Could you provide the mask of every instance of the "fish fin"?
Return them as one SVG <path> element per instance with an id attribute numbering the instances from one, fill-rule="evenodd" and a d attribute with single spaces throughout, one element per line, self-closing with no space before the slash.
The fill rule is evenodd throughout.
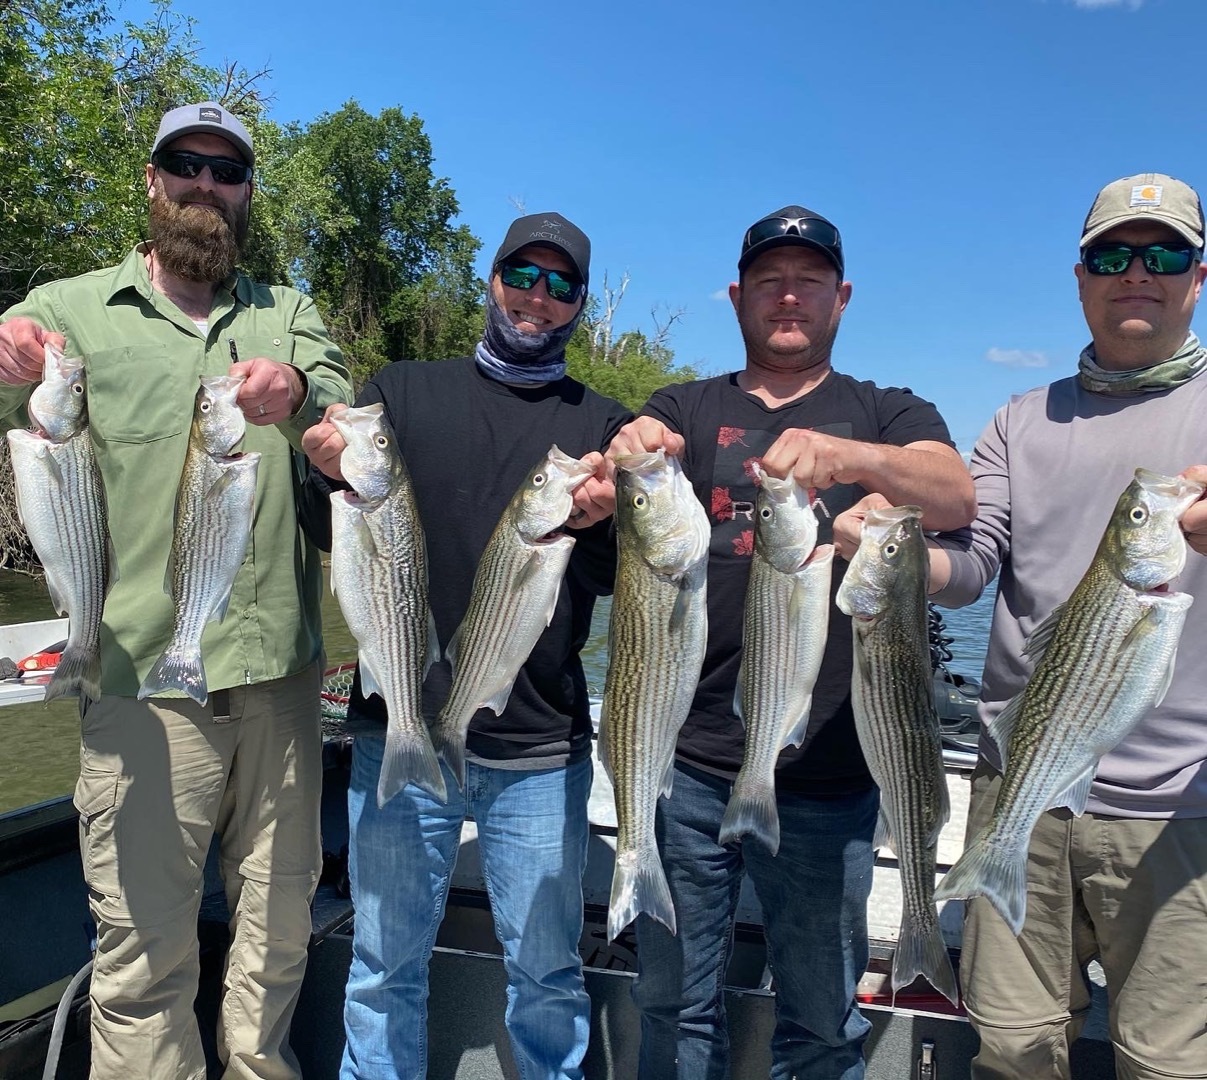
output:
<path id="1" fill-rule="evenodd" d="M 533 577 L 540 570 L 542 562 L 541 553 L 537 548 L 530 551 L 528 557 L 516 573 L 513 579 L 512 586 L 517 591 L 521 590 Z"/>
<path id="2" fill-rule="evenodd" d="M 794 624 L 799 620 L 801 609 L 807 602 L 810 591 L 801 575 L 794 576 L 793 585 L 788 607 L 788 621 Z"/>
<path id="3" fill-rule="evenodd" d="M 481 707 L 489 708 L 497 715 L 501 715 L 506 706 L 514 686 L 515 678 L 509 679 L 509 681 L 487 700 L 483 701 Z"/>
<path id="4" fill-rule="evenodd" d="M 105 595 L 107 597 L 116 583 L 121 579 L 120 571 L 112 539 L 106 526 L 105 547 L 105 565 L 107 569 Z"/>
<path id="5" fill-rule="evenodd" d="M 812 696 L 811 692 L 806 698 L 802 705 L 800 715 L 786 734 L 780 749 L 784 749 L 788 747 L 799 747 L 803 742 L 808 730 L 811 708 Z"/>
<path id="6" fill-rule="evenodd" d="M 937 919 L 929 932 L 923 930 L 906 914 L 903 918 L 899 940 L 894 953 L 891 977 L 891 986 L 894 996 L 900 988 L 910 985 L 919 974 L 926 977 L 932 986 L 941 993 L 954 1005 L 958 1005 L 958 992 L 955 973 Z"/>
<path id="7" fill-rule="evenodd" d="M 939 794 L 939 802 L 937 815 L 927 838 L 927 847 L 936 847 L 942 830 L 950 818 L 950 794 L 946 780 L 946 775 L 940 767 L 937 779 Z"/>
<path id="8" fill-rule="evenodd" d="M 47 685 L 44 700 L 48 701 L 74 694 L 80 694 L 92 701 L 99 701 L 101 696 L 100 683 L 101 665 L 99 647 L 89 648 L 79 645 L 67 645 Z"/>
<path id="9" fill-rule="evenodd" d="M 672 750 L 666 765 L 659 791 L 660 796 L 668 798 L 671 797 L 674 774 L 675 757 Z"/>
<path id="10" fill-rule="evenodd" d="M 563 579 L 559 579 L 556 587 L 552 592 L 545 616 L 545 626 L 550 626 L 555 615 L 561 591 Z"/>
<path id="11" fill-rule="evenodd" d="M 466 747 L 466 738 L 459 725 L 450 717 L 442 711 L 436 723 L 432 726 L 430 734 L 433 748 L 438 758 L 443 759 L 453 774 L 461 790 L 465 790 L 466 778 L 465 753 Z"/>
<path id="12" fill-rule="evenodd" d="M 373 661 L 368 653 L 361 650 L 358 655 L 359 670 L 362 695 L 366 699 L 375 694 L 385 700 L 385 696 L 381 687 L 381 682 L 375 670 Z"/>
<path id="13" fill-rule="evenodd" d="M 868 659 L 864 648 L 861 646 L 859 636 L 856 633 L 854 652 L 854 661 L 858 674 L 859 679 L 868 685 L 873 685 L 873 678 Z"/>
<path id="14" fill-rule="evenodd" d="M 1025 919 L 1026 903 L 1027 846 L 1005 848 L 999 843 L 990 844 L 991 826 L 987 826 L 973 840 L 935 890 L 935 900 L 968 899 L 982 895 L 996 909 L 1016 936 L 1020 933 Z"/>
<path id="15" fill-rule="evenodd" d="M 768 787 L 764 784 L 747 784 L 740 775 L 735 784 L 723 817 L 718 842 L 721 846 L 741 841 L 744 836 L 749 835 L 761 842 L 773 856 L 777 854 L 780 841 L 780 827 L 774 787 Z"/>
<path id="16" fill-rule="evenodd" d="M 67 611 L 66 597 L 70 595 L 70 589 L 68 583 L 61 581 L 56 572 L 44 568 L 45 578 L 50 598 L 55 611 L 60 615 L 64 615 Z"/>
<path id="17" fill-rule="evenodd" d="M 608 733 L 609 727 L 607 721 L 608 710 L 606 698 L 601 706 L 600 717 L 597 733 L 597 742 L 596 749 L 598 757 L 602 764 L 610 782 L 615 786 L 615 779 L 612 773 L 610 739 Z"/>
<path id="18" fill-rule="evenodd" d="M 203 500 L 207 502 L 221 500 L 225 493 L 239 476 L 238 470 L 218 466 L 214 481 L 205 491 L 202 496 Z"/>
<path id="19" fill-rule="evenodd" d="M 217 622 L 219 623 L 223 621 L 227 612 L 234 585 L 233 578 L 224 593 L 218 597 L 207 621 Z"/>
<path id="20" fill-rule="evenodd" d="M 745 726 L 745 716 L 743 706 L 743 692 L 744 680 L 745 660 L 744 655 L 739 668 L 735 686 L 732 706 L 732 710 L 736 718 Z"/>
<path id="21" fill-rule="evenodd" d="M 444 653 L 445 659 L 450 663 L 451 675 L 455 678 L 458 666 L 458 656 L 460 647 L 462 632 L 462 626 L 458 626 L 447 646 Z"/>
<path id="22" fill-rule="evenodd" d="M 1032 629 L 1023 647 L 1023 655 L 1029 658 L 1033 665 L 1038 665 L 1051 642 L 1066 607 L 1064 602 L 1055 607 L 1049 615 Z"/>
<path id="23" fill-rule="evenodd" d="M 883 805 L 879 810 L 872 843 L 873 850 L 888 848 L 896 852 L 896 847 L 891 823 Z"/>
<path id="24" fill-rule="evenodd" d="M 364 553 L 365 560 L 369 560 L 380 557 L 381 553 L 375 540 L 372 532 L 363 513 L 356 513 L 352 519 L 352 528 L 356 538 L 355 543 Z"/>
<path id="25" fill-rule="evenodd" d="M 447 803 L 448 794 L 440 763 L 426 734 L 405 736 L 393 721 L 388 724 L 382 768 L 379 778 L 377 794 L 378 808 L 384 807 L 389 800 L 412 782 L 442 803 Z"/>
<path id="26" fill-rule="evenodd" d="M 422 671 L 422 680 L 426 678 L 432 666 L 440 660 L 440 651 L 439 640 L 433 613 L 429 609 L 427 619 L 427 648 Z"/>
<path id="27" fill-rule="evenodd" d="M 672 632 L 680 629 L 686 621 L 693 588 L 694 580 L 690 580 L 690 575 L 685 575 L 677 581 L 678 589 L 669 620 L 669 628 Z"/>
<path id="28" fill-rule="evenodd" d="M 203 707 L 209 699 L 200 647 L 170 645 L 160 656 L 140 686 L 136 696 L 140 700 L 167 689 L 174 689 L 185 693 Z"/>
<path id="29" fill-rule="evenodd" d="M 1120 645 L 1117 655 L 1121 657 L 1128 652 L 1139 647 L 1142 639 L 1150 634 L 1159 630 L 1163 613 L 1153 602 L 1145 606 L 1144 612 L 1129 631 Z M 1172 651 L 1166 668 L 1162 675 L 1162 680 L 1152 707 L 1159 705 L 1164 698 L 1172 681 L 1176 654 L 1176 647 Z"/>
<path id="30" fill-rule="evenodd" d="M 1097 767 L 1097 760 L 1093 765 L 1053 798 L 1046 809 L 1052 809 L 1060 807 L 1067 807 L 1076 816 L 1081 816 L 1085 810 L 1089 793 Z"/>
<path id="31" fill-rule="evenodd" d="M 1007 760 L 1007 750 L 1010 739 L 1022 711 L 1024 691 L 1020 691 L 1006 705 L 1002 710 L 987 726 L 986 733 L 998 750 L 1002 771 L 1005 771 Z"/>
<path id="32" fill-rule="evenodd" d="M 610 899 L 607 930 L 609 943 L 642 912 L 666 926 L 673 935 L 676 931 L 676 916 L 664 870 L 655 849 L 645 854 L 627 853 L 617 856 Z"/>

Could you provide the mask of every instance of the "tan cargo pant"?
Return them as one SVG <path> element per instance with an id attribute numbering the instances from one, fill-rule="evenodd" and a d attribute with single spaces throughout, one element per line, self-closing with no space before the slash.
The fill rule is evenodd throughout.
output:
<path id="1" fill-rule="evenodd" d="M 1091 1002 L 1084 968 L 1095 957 L 1103 964 L 1110 996 L 1109 1023 L 1119 1080 L 1207 1078 L 1207 818 L 1156 820 L 1110 818 L 1086 814 L 1077 819 L 1064 809 L 1044 813 L 1033 832 L 1029 853 L 1027 915 L 1018 939 L 988 902 L 979 898 L 968 904 L 961 957 L 961 978 L 968 1014 L 982 1041 L 972 1068 L 973 1080 L 1066 1080 L 1070 1077 L 1069 1048 L 1080 1032 Z M 991 814 L 1002 777 L 981 763 L 974 774 L 968 836 L 984 825 Z"/>
<path id="2" fill-rule="evenodd" d="M 80 815 L 81 849 L 92 914 L 98 926 L 98 945 L 91 985 L 92 1080 L 205 1080 L 205 1064 L 193 1008 L 199 977 L 197 921 L 206 855 L 215 830 L 221 834 L 221 868 L 233 921 L 217 1037 L 227 1079 L 292 1080 L 301 1074 L 286 1040 L 305 968 L 311 925 L 309 906 L 321 866 L 319 819 L 322 766 L 319 708 L 320 664 L 297 675 L 213 694 L 204 708 L 189 700 L 105 697 L 89 706 L 82 720 L 81 772 L 74 800 Z"/>

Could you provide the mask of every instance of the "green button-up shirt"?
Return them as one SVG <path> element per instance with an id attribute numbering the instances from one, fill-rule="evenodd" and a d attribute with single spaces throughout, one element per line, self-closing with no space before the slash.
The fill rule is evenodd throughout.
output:
<path id="1" fill-rule="evenodd" d="M 227 373 L 233 341 L 240 361 L 263 357 L 293 365 L 306 376 L 307 397 L 294 415 L 276 426 L 247 428 L 240 450 L 260 452 L 253 533 L 223 621 L 207 625 L 201 647 L 209 690 L 273 679 L 297 672 L 321 655 L 320 566 L 318 553 L 302 534 L 296 515 L 295 491 L 304 467 L 299 437 L 332 403 L 352 400 L 348 372 L 311 299 L 291 288 L 258 284 L 238 273 L 219 286 L 205 332 L 152 286 L 145 266 L 145 247 L 138 247 L 119 265 L 37 288 L 3 317 L 25 316 L 66 336 L 66 355 L 85 359 L 90 427 L 105 488 L 117 576 L 105 603 L 102 633 L 102 692 L 131 697 L 171 637 L 174 607 L 165 587 L 176 495 L 184 461 L 199 376 Z M 29 424 L 25 406 L 32 388 L 0 384 L 0 430 Z"/>

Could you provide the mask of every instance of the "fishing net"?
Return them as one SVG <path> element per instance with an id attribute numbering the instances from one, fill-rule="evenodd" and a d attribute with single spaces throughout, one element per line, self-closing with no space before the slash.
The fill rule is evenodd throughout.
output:
<path id="1" fill-rule="evenodd" d="M 328 669 L 324 673 L 320 694 L 320 710 L 325 734 L 340 734 L 347 715 L 348 705 L 355 667 L 355 663 L 344 663 Z"/>

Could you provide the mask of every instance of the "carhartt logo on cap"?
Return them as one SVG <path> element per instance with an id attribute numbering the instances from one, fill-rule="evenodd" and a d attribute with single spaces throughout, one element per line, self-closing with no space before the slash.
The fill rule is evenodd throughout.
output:
<path id="1" fill-rule="evenodd" d="M 201 107 L 199 110 L 199 121 L 217 123 L 222 124 L 222 114 L 220 109 L 209 107 Z"/>
<path id="2" fill-rule="evenodd" d="M 1161 185 L 1153 185 L 1132 186 L 1129 207 L 1136 207 L 1149 206 L 1154 207 L 1161 205 L 1163 188 Z"/>

